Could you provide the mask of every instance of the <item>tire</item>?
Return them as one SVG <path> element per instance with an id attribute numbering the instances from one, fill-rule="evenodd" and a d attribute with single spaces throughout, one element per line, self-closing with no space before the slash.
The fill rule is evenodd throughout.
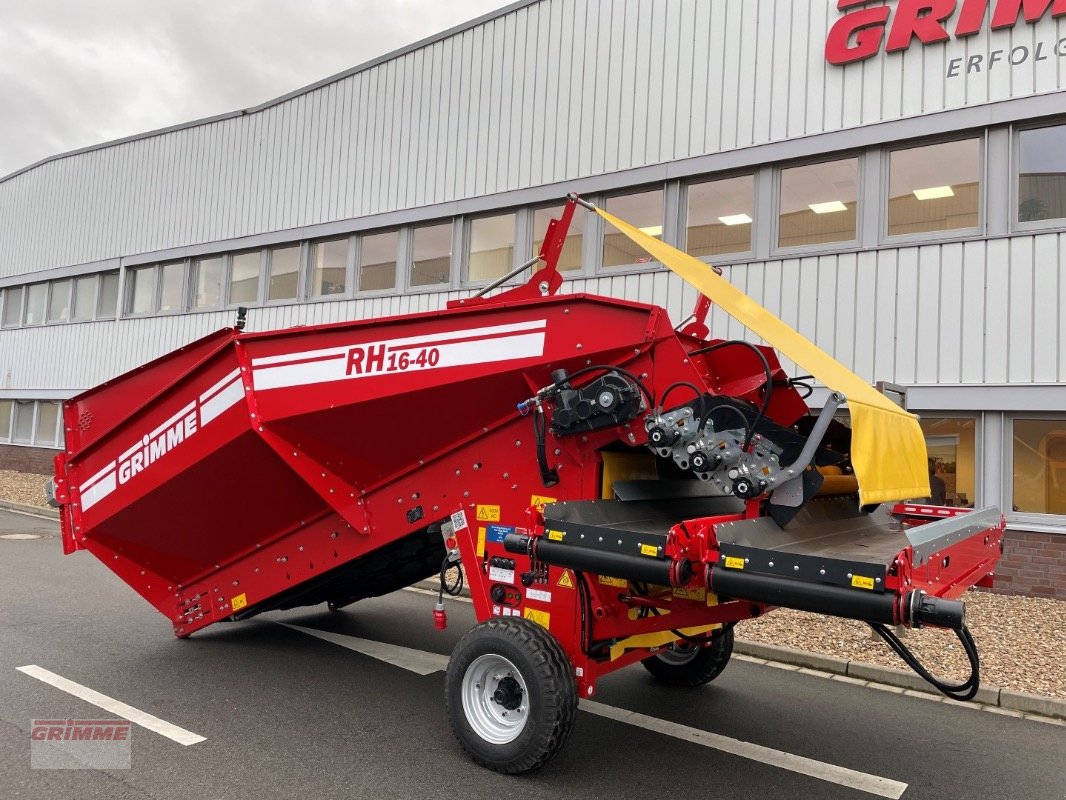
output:
<path id="1" fill-rule="evenodd" d="M 682 642 L 672 650 L 665 651 L 645 659 L 641 663 L 656 679 L 668 685 L 686 688 L 692 688 L 704 685 L 715 679 L 724 669 L 728 663 L 733 649 L 734 639 L 733 632 L 731 628 L 715 638 L 709 646 L 705 647 Z"/>
<path id="2" fill-rule="evenodd" d="M 457 644 L 451 656 L 446 675 L 446 705 L 450 725 L 461 747 L 479 765 L 504 774 L 518 774 L 537 769 L 554 757 L 566 741 L 575 721 L 577 706 L 577 688 L 570 662 L 556 639 L 540 626 L 520 618 L 493 618 L 473 628 Z"/>

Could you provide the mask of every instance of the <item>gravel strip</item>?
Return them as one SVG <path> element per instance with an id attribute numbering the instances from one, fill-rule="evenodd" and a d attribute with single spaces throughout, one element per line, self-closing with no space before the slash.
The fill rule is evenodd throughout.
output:
<path id="1" fill-rule="evenodd" d="M 1066 601 L 994 594 L 983 591 L 971 591 L 963 598 L 967 605 L 967 623 L 979 648 L 982 681 L 1009 689 L 1066 699 Z M 761 619 L 742 622 L 736 629 L 737 637 L 767 644 L 783 645 L 840 658 L 906 669 L 902 661 L 863 623 L 779 608 Z M 903 641 L 937 677 L 962 680 L 969 675 L 967 658 L 956 638 L 949 632 L 934 629 L 904 630 Z M 0 470 L 0 500 L 45 507 L 44 484 L 50 476 Z"/>

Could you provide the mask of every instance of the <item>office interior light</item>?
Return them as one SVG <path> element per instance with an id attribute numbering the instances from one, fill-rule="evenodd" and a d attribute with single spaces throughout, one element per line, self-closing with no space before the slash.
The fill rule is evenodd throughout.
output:
<path id="1" fill-rule="evenodd" d="M 847 210 L 847 206 L 839 200 L 809 204 L 809 208 L 816 214 L 823 214 L 843 212 Z"/>
<path id="2" fill-rule="evenodd" d="M 740 214 L 717 217 L 721 223 L 728 226 L 732 226 L 752 223 L 752 218 L 747 214 L 742 213 Z"/>
<path id="3" fill-rule="evenodd" d="M 954 196 L 954 192 L 951 185 L 941 186 L 918 189 L 913 190 L 914 196 L 921 201 L 936 199 L 948 198 Z"/>
<path id="4" fill-rule="evenodd" d="M 647 235 L 652 236 L 661 236 L 663 231 L 662 225 L 653 226 L 643 227 L 639 228 L 639 230 Z"/>

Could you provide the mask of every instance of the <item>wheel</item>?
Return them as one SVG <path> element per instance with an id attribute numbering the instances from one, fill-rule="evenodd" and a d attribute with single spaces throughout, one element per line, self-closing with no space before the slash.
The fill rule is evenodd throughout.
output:
<path id="1" fill-rule="evenodd" d="M 540 626 L 520 618 L 493 618 L 473 628 L 457 644 L 450 659 L 446 675 L 446 705 L 450 725 L 461 746 L 476 763 L 501 773 L 518 774 L 539 768 L 559 751 L 570 734 L 577 711 L 577 689 L 570 662 L 556 639 Z"/>
<path id="2" fill-rule="evenodd" d="M 690 688 L 703 685 L 711 681 L 721 673 L 729 662 L 734 641 L 732 628 L 715 637 L 710 645 L 704 647 L 697 644 L 683 642 L 676 644 L 672 650 L 667 650 L 645 659 L 641 663 L 657 680 L 670 685 Z"/>

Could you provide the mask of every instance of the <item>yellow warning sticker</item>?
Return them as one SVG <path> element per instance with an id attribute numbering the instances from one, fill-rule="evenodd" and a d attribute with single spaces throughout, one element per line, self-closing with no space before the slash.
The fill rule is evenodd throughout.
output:
<path id="1" fill-rule="evenodd" d="M 548 630 L 550 623 L 550 613 L 531 608 L 526 608 L 523 613 L 523 617 Z"/>
<path id="2" fill-rule="evenodd" d="M 231 610 L 235 612 L 245 608 L 248 604 L 246 593 L 242 593 L 233 597 L 232 597 L 230 602 Z"/>
<path id="3" fill-rule="evenodd" d="M 626 580 L 602 575 L 598 575 L 598 582 L 603 585 L 619 588 L 628 589 L 628 581 Z"/>
<path id="4" fill-rule="evenodd" d="M 484 556 L 486 537 L 486 527 L 482 526 L 479 526 L 476 547 L 476 553 L 479 558 Z"/>
<path id="5" fill-rule="evenodd" d="M 484 505 L 478 504 L 476 508 L 476 513 L 477 521 L 482 522 L 500 522 L 500 505 Z"/>
<path id="6" fill-rule="evenodd" d="M 548 530 L 547 535 L 548 539 L 552 541 L 563 541 L 565 534 L 563 531 L 552 530 Z"/>
<path id="7" fill-rule="evenodd" d="M 641 545 L 640 549 L 641 555 L 647 556 L 654 557 L 658 555 L 658 548 L 653 545 Z"/>
<path id="8" fill-rule="evenodd" d="M 700 602 L 705 601 L 707 592 L 706 587 L 696 587 L 692 588 L 686 587 L 678 587 L 673 590 L 673 596 L 678 598 Z"/>
<path id="9" fill-rule="evenodd" d="M 873 590 L 875 583 L 873 578 L 859 575 L 853 575 L 851 582 L 852 587 L 868 590 Z"/>
<path id="10" fill-rule="evenodd" d="M 569 570 L 564 570 L 557 583 L 558 587 L 573 589 L 575 586 Z"/>
<path id="11" fill-rule="evenodd" d="M 535 494 L 531 496 L 530 505 L 536 508 L 538 512 L 543 513 L 544 507 L 545 505 L 557 502 L 557 499 L 553 497 L 545 496 Z"/>
<path id="12" fill-rule="evenodd" d="M 744 569 L 745 565 L 744 559 L 739 557 L 726 557 L 724 561 L 725 567 L 731 569 Z"/>

